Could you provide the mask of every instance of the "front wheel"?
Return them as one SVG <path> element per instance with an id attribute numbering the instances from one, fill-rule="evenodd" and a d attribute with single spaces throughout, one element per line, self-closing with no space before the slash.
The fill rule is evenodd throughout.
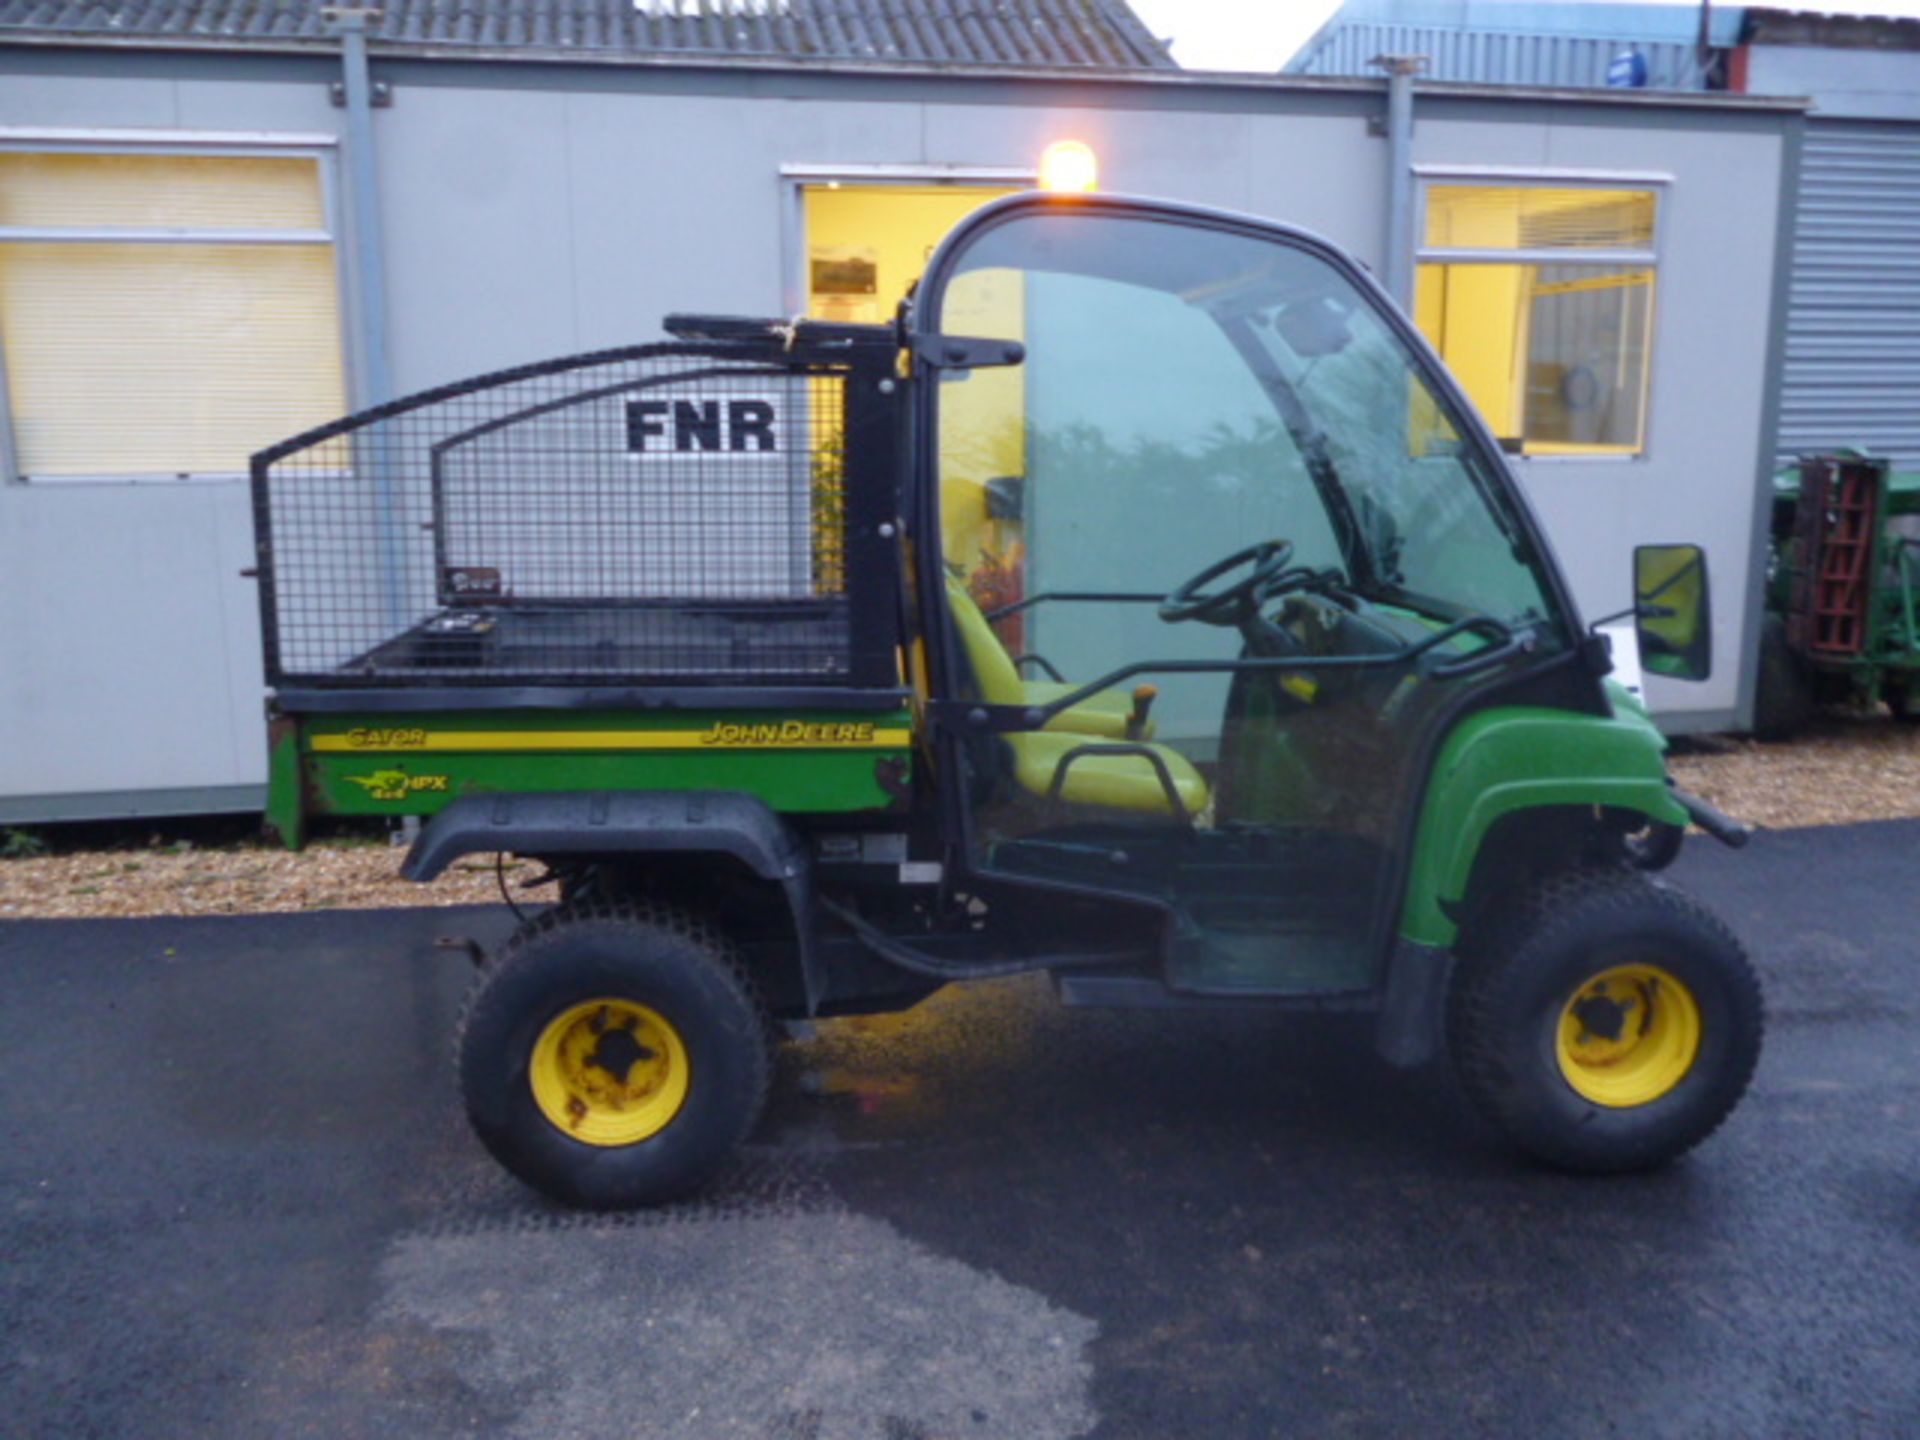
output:
<path id="1" fill-rule="evenodd" d="M 580 901 L 545 913 L 522 929 L 483 971 L 468 1002 L 458 1045 L 459 1079 L 470 1121 L 487 1150 L 522 1181 L 562 1202 L 597 1209 L 624 1208 L 672 1199 L 701 1185 L 750 1132 L 764 1105 L 771 1071 L 766 1026 L 749 978 L 721 937 L 698 920 L 664 905 Z"/>
<path id="2" fill-rule="evenodd" d="M 1659 882 L 1619 868 L 1568 872 L 1537 887 L 1465 945 L 1450 999 L 1450 1039 L 1462 1086 L 1477 1108 L 1521 1149 L 1550 1165 L 1585 1173 L 1649 1169 L 1675 1158 L 1712 1134 L 1743 1096 L 1757 1062 L 1765 1023 L 1759 985 L 1742 946 L 1722 922 L 1695 901 Z"/>

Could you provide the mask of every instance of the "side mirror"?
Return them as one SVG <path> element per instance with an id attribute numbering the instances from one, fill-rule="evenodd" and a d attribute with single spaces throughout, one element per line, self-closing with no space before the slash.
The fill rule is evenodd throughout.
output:
<path id="1" fill-rule="evenodd" d="M 1690 681 L 1705 680 L 1711 672 L 1711 624 L 1706 556 L 1699 545 L 1641 545 L 1634 550 L 1635 629 L 1643 670 L 1649 674 Z"/>

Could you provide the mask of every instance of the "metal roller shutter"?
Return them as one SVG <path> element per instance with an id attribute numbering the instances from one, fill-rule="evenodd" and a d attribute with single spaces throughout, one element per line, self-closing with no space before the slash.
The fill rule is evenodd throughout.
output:
<path id="1" fill-rule="evenodd" d="M 1920 123 L 1811 121 L 1802 154 L 1777 450 L 1782 463 L 1803 452 L 1852 445 L 1893 457 L 1902 467 L 1920 467 Z"/>

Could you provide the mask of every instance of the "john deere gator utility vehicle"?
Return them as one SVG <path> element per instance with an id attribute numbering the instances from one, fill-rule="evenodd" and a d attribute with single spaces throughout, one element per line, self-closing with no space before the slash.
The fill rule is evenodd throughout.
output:
<path id="1" fill-rule="evenodd" d="M 1384 1059 L 1411 1066 L 1448 1052 L 1472 1101 L 1521 1148 L 1559 1167 L 1604 1172 L 1661 1163 L 1712 1132 L 1748 1085 L 1762 1036 L 1761 994 L 1736 937 L 1696 903 L 1632 866 L 1646 839 L 1696 823 L 1733 842 L 1740 828 L 1671 785 L 1655 726 L 1618 687 L 1485 427 L 1417 334 L 1352 259 L 1308 234 L 1247 218 L 1125 198 L 1018 196 L 980 209 L 947 238 L 892 326 L 672 317 L 670 343 L 598 352 L 485 376 L 351 416 L 256 456 L 258 561 L 271 700 L 271 823 L 296 846 L 313 815 L 428 816 L 403 872 L 424 882 L 472 852 L 537 858 L 561 895 L 482 962 L 459 1040 L 460 1084 L 478 1137 L 513 1172 L 548 1194 L 591 1207 L 649 1203 L 695 1187 L 756 1125 L 777 1021 L 907 1007 L 947 982 L 1044 970 L 1069 1006 L 1334 1008 L 1370 1012 Z M 1703 559 L 1691 546 L 1643 550 L 1637 620 L 1648 670 L 1698 677 L 1709 659 Z"/>

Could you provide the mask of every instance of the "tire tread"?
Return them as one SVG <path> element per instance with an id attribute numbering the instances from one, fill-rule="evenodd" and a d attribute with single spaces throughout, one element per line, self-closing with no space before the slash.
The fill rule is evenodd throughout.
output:
<path id="1" fill-rule="evenodd" d="M 1461 1086 L 1474 1106 L 1497 1127 L 1510 1134 L 1509 1101 L 1514 1081 L 1496 1044 L 1502 987 L 1515 982 L 1533 952 L 1555 949 L 1607 914 L 1627 914 L 1655 902 L 1684 924 L 1699 929 L 1739 959 L 1723 978 L 1740 992 L 1738 1003 L 1756 1017 L 1757 1029 L 1727 1103 L 1686 1130 L 1684 1142 L 1667 1154 L 1678 1154 L 1703 1142 L 1723 1124 L 1750 1082 L 1764 1038 L 1765 1018 L 1760 983 L 1737 936 L 1719 916 L 1688 894 L 1655 877 L 1622 865 L 1578 867 L 1550 874 L 1494 913 L 1461 949 L 1447 1015 L 1447 1039 Z M 1546 1162 L 1570 1170 L 1643 1168 L 1634 1164 L 1600 1165 L 1573 1147 L 1555 1147 L 1530 1139 L 1526 1147 Z"/>
<path id="2" fill-rule="evenodd" d="M 749 1050 L 753 1058 L 750 1103 L 739 1110 L 735 1133 L 728 1137 L 728 1151 L 746 1140 L 768 1100 L 773 1075 L 771 1021 L 753 972 L 722 929 L 700 913 L 657 900 L 589 898 L 567 902 L 545 910 L 520 925 L 501 948 L 484 959 L 467 993 L 454 1029 L 453 1050 L 458 1074 L 475 1013 L 496 984 L 522 967 L 540 963 L 542 951 L 556 936 L 565 938 L 588 926 L 614 926 L 627 934 L 640 929 L 666 933 L 696 951 L 727 987 L 735 992 L 745 1013 L 752 1016 L 755 1030 Z"/>

